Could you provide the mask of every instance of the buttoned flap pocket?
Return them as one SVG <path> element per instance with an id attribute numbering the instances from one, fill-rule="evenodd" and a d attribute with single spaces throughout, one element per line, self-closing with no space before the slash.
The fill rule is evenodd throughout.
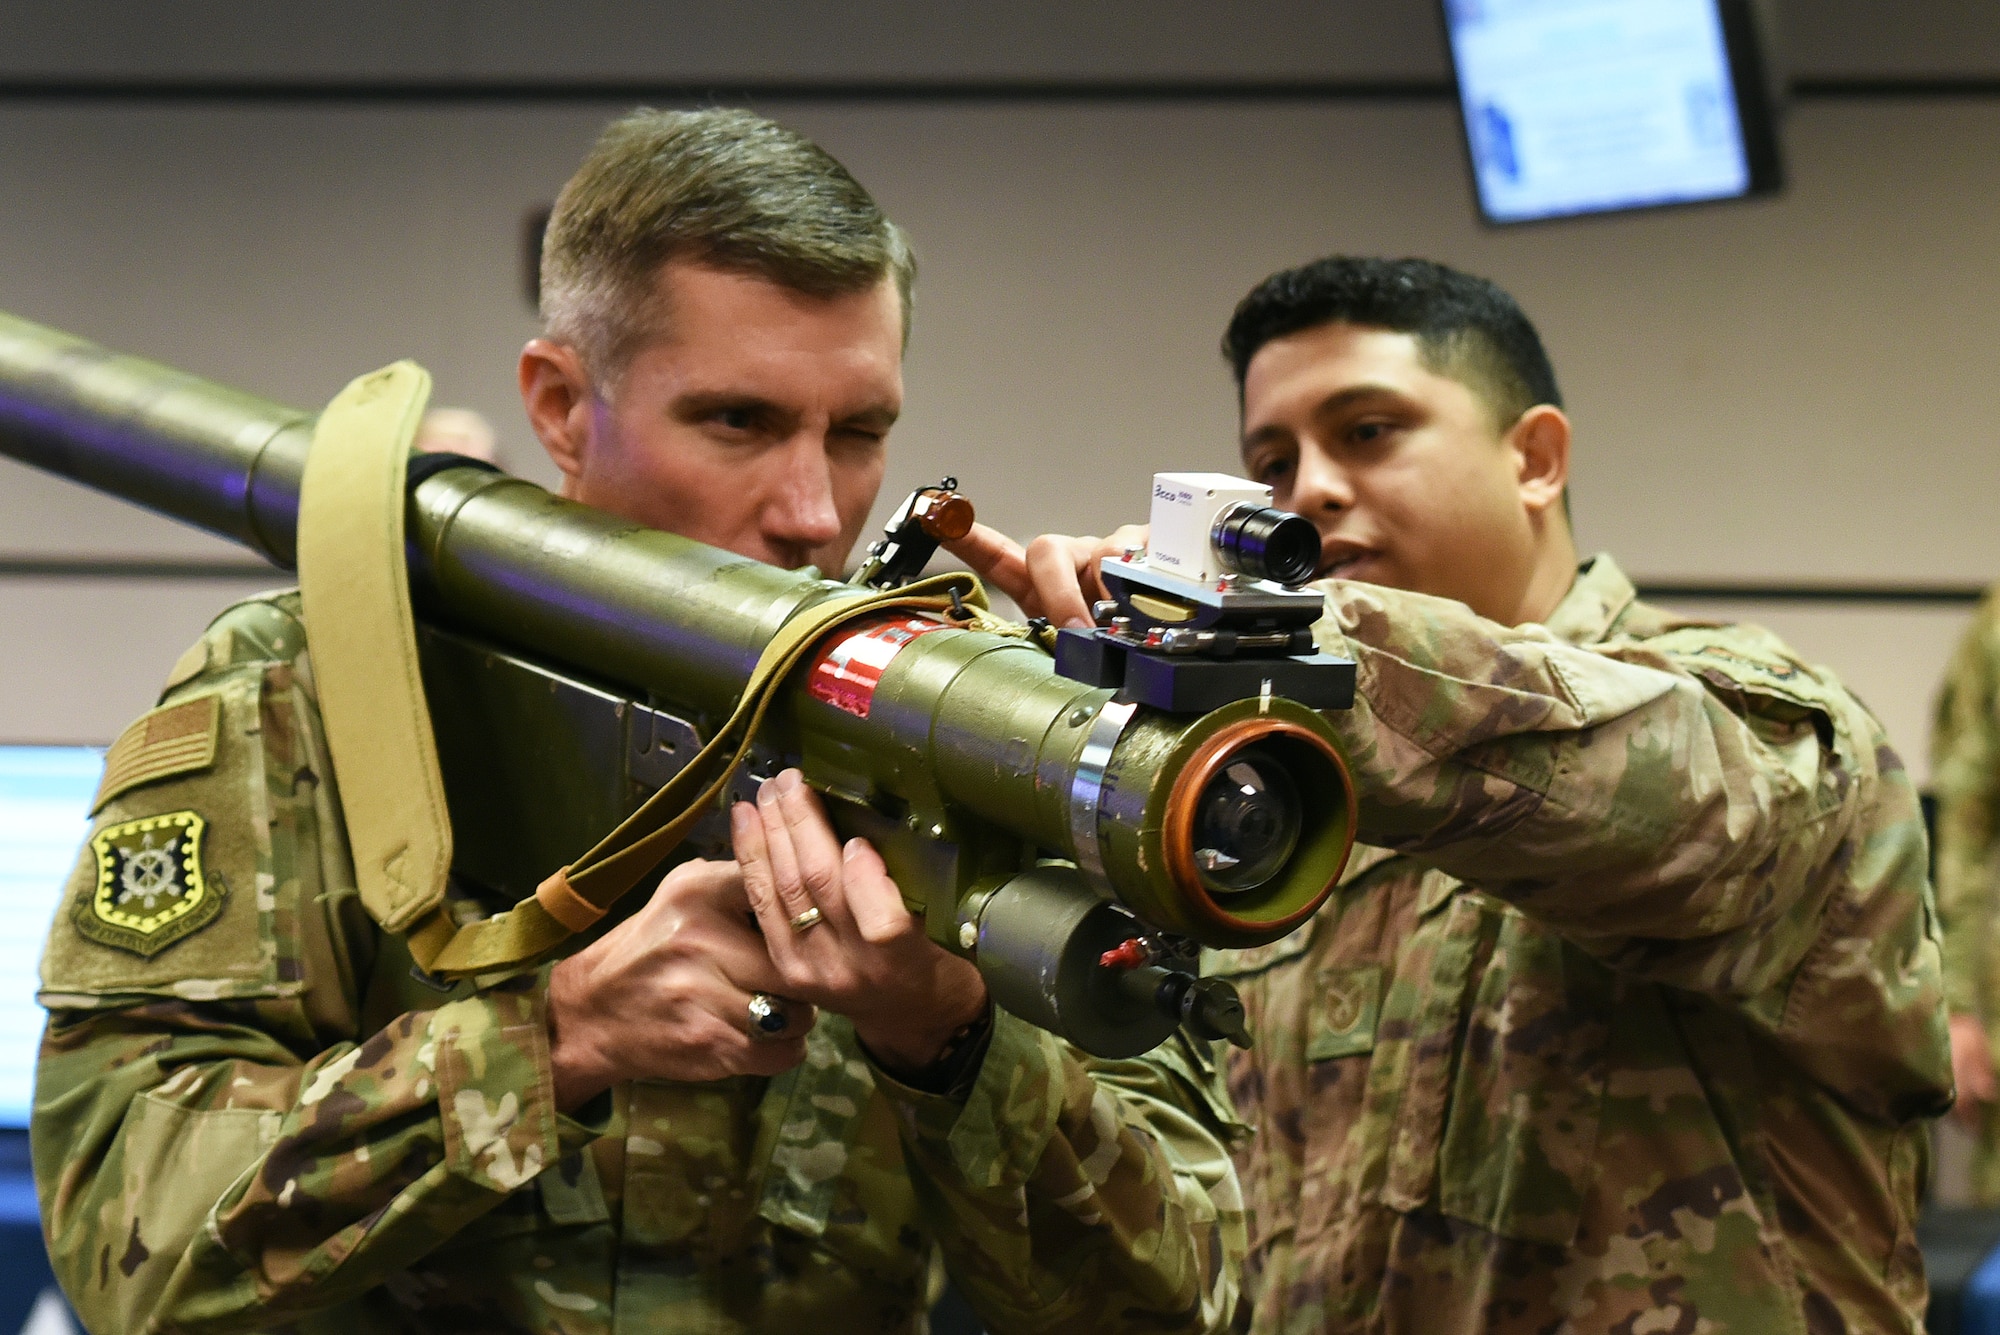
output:
<path id="1" fill-rule="evenodd" d="M 1322 971 L 1317 977 L 1317 993 L 1313 1001 L 1306 1057 L 1310 1062 L 1362 1054 L 1373 1050 L 1380 1008 L 1382 969 L 1378 964 L 1359 967 Z"/>
<path id="2" fill-rule="evenodd" d="M 1503 1237 L 1564 1247 L 1574 1241 L 1584 1200 L 1597 1177 L 1596 1153 L 1617 988 L 1611 972 L 1512 909 L 1488 908 L 1500 918 L 1492 949 L 1460 1018 L 1462 1038 L 1438 1159 L 1438 1198 L 1442 1212 Z"/>

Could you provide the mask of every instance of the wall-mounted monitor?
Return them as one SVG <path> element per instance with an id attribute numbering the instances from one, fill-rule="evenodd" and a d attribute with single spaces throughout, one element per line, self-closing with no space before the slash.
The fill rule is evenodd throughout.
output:
<path id="1" fill-rule="evenodd" d="M 27 1126 L 36 1058 L 45 1016 L 36 999 L 39 961 L 47 933 L 89 827 L 89 809 L 103 769 L 103 751 L 94 747 L 0 745 L 0 1129 Z"/>
<path id="2" fill-rule="evenodd" d="M 1781 181 L 1774 103 L 1754 0 L 1442 0 L 1466 140 L 1481 215 L 1490 223 L 1505 224 L 1597 213 L 1745 198 L 1777 191 Z"/>

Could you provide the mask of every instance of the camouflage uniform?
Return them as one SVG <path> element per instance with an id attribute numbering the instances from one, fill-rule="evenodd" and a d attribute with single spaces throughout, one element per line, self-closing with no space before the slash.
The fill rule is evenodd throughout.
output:
<path id="1" fill-rule="evenodd" d="M 1952 1097 L 1939 954 L 1917 797 L 1874 719 L 1827 673 L 1801 665 L 1766 631 L 1691 621 L 1645 606 L 1609 558 L 1589 564 L 1547 625 L 1505 630 L 1456 603 L 1332 581 L 1323 644 L 1360 662 L 1356 709 L 1330 717 L 1350 747 L 1365 842 L 1342 887 L 1310 924 L 1282 942 L 1217 961 L 1242 987 L 1258 1046 L 1233 1060 L 1230 1085 L 1256 1133 L 1239 1161 L 1252 1214 L 1250 1330 L 1801 1333 L 1919 1331 L 1927 1290 L 1912 1227 L 1927 1168 L 1926 1124 Z"/>
<path id="2" fill-rule="evenodd" d="M 1991 1036 L 2000 1017 L 2000 971 L 1993 952 L 2000 947 L 2000 878 L 1996 878 L 1996 856 L 2000 856 L 2000 586 L 1982 601 L 1950 664 L 1937 704 L 1933 736 L 1932 784 L 1937 800 L 1935 868 L 1939 915 L 1944 931 L 1944 960 L 1948 1006 L 1952 1013 L 1979 1017 Z M 1974 1196 L 1984 1205 L 2000 1204 L 2000 1105 L 1982 1108 L 1982 1123 L 1972 1170 Z"/>
<path id="3" fill-rule="evenodd" d="M 221 911 L 154 954 L 106 943 L 106 920 L 93 920 L 97 855 L 87 848 L 44 957 L 42 999 L 49 1008 L 33 1129 L 36 1173 L 55 1269 L 92 1330 L 505 1331 L 921 1331 L 942 1264 L 994 1330 L 1192 1330 L 1224 1327 L 1235 1305 L 1245 1225 L 1226 1141 L 1236 1129 L 1217 1067 L 1177 1039 L 1142 1061 L 1096 1062 L 1002 1013 L 970 1091 L 956 1098 L 904 1088 L 867 1062 L 843 1020 L 823 1016 L 802 1066 L 778 1078 L 623 1085 L 571 1116 L 553 1105 L 542 977 L 444 994 L 413 975 L 408 951 L 360 912 L 292 595 L 244 603 L 221 617 L 168 684 L 168 704 L 220 700 L 213 761 L 120 791 L 96 817 L 97 842 L 120 840 L 142 898 L 125 909 L 177 911 L 193 894 L 159 895 L 159 845 L 131 834 L 137 819 L 194 811 L 206 820 L 201 869 Z"/>

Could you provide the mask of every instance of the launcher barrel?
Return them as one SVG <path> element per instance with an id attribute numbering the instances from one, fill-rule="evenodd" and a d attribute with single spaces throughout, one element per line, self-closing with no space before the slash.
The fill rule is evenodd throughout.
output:
<path id="1" fill-rule="evenodd" d="M 832 798 L 840 823 L 875 840 L 935 939 L 979 960 L 1003 1003 L 1098 1050 L 1126 1049 L 1159 1026 L 1105 1020 L 1123 1005 L 1095 962 L 1102 936 L 1158 931 L 1216 946 L 1253 946 L 1287 933 L 1330 894 L 1351 842 L 1354 799 L 1330 729 L 1316 713 L 1283 699 L 1248 700 L 1193 717 L 1133 706 L 1056 673 L 1048 656 L 1020 640 L 943 625 L 906 626 L 890 616 L 837 629 L 787 687 L 761 741 Z M 447 468 L 415 487 L 407 526 L 413 597 L 425 626 L 478 640 L 704 730 L 729 712 L 777 629 L 802 608 L 864 592 L 811 571 L 784 571 L 562 499 L 527 481 L 469 468 Z M 244 544 L 278 566 L 292 568 L 311 416 L 0 313 L 0 453 Z M 456 829 L 481 814 L 452 791 L 451 726 L 479 741 L 517 726 L 511 704 L 467 723 L 464 704 L 439 701 L 440 747 Z M 437 699 L 438 674 L 473 660 L 429 651 L 425 674 Z M 1103 900 L 1117 900 L 1138 919 L 1105 919 Z M 484 841 L 459 839 L 462 863 Z M 465 764 L 469 784 L 493 782 Z M 563 855 L 580 855 L 597 829 Z M 559 712 L 534 726 L 561 728 Z"/>

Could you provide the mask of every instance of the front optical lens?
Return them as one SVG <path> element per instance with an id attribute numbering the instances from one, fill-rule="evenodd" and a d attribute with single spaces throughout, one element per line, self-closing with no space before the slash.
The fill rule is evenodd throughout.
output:
<path id="1" fill-rule="evenodd" d="M 1220 514 L 1212 533 L 1212 543 L 1223 567 L 1254 579 L 1265 579 L 1288 585 L 1301 583 L 1311 578 L 1317 568 L 1322 549 L 1316 526 L 1301 516 L 1273 508 L 1239 503 Z"/>
<path id="2" fill-rule="evenodd" d="M 1222 894 L 1235 894 L 1261 887 L 1284 869 L 1299 841 L 1304 815 L 1298 791 L 1286 768 L 1260 746 L 1251 747 L 1222 767 L 1198 798 L 1193 831 L 1194 862 L 1207 888 Z"/>

